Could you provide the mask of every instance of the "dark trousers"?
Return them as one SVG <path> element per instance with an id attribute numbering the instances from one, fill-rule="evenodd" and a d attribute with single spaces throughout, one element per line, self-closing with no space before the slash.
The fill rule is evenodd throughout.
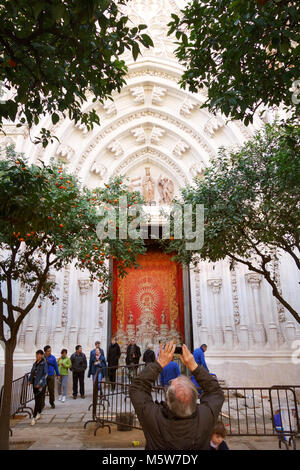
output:
<path id="1" fill-rule="evenodd" d="M 109 380 L 112 384 L 112 390 L 116 390 L 115 389 L 116 376 L 117 366 L 115 367 L 109 366 L 108 371 L 108 376 Z"/>
<path id="2" fill-rule="evenodd" d="M 47 387 L 41 388 L 37 388 L 33 387 L 34 398 L 35 400 L 35 405 L 33 414 L 33 418 L 35 418 L 39 412 L 40 414 L 42 410 L 42 405 L 44 397 L 45 389 Z"/>
<path id="3" fill-rule="evenodd" d="M 45 404 L 45 400 L 46 390 L 48 387 L 49 397 L 49 401 L 50 405 L 54 404 L 55 398 L 55 377 L 53 374 L 52 376 L 48 376 L 46 380 L 47 380 L 47 385 L 44 387 L 43 392 L 42 408 L 44 408 Z"/>
<path id="4" fill-rule="evenodd" d="M 85 371 L 79 371 L 81 372 L 75 371 L 73 371 L 73 396 L 77 396 L 78 392 L 78 381 L 79 379 L 80 391 L 80 395 L 83 396 L 85 395 L 84 384 L 84 379 Z"/>

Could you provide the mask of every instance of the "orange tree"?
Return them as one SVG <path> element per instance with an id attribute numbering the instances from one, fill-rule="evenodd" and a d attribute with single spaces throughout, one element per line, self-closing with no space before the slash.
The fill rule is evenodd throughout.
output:
<path id="1" fill-rule="evenodd" d="M 80 184 L 75 176 L 67 173 L 64 168 L 53 162 L 49 166 L 30 164 L 11 147 L 7 149 L 6 159 L 0 162 L 0 339 L 5 351 L 5 376 L 0 419 L 0 448 L 7 449 L 9 440 L 8 436 L 13 370 L 13 355 L 21 323 L 34 306 L 39 306 L 42 299 L 49 298 L 54 303 L 56 299 L 53 294 L 54 283 L 49 281 L 48 274 L 50 270 L 59 270 L 74 260 L 76 269 L 89 269 L 91 281 L 100 281 L 100 295 L 102 303 L 110 297 L 109 286 L 109 274 L 107 261 L 110 257 L 118 259 L 120 266 L 120 275 L 125 275 L 126 268 L 135 265 L 136 255 L 145 252 L 143 239 L 118 239 L 119 214 L 116 210 L 116 218 L 107 221 L 115 224 L 117 238 L 111 240 L 107 238 L 99 239 L 96 232 L 98 222 L 107 216 L 107 212 L 118 205 L 120 196 L 127 196 L 128 206 L 143 202 L 139 193 L 129 193 L 121 177 L 117 177 L 101 188 L 92 191 Z M 18 305 L 14 293 L 17 283 L 21 283 L 31 295 L 28 304 L 22 307 Z M 104 215 L 100 216 L 98 209 L 104 205 Z M 135 217 L 130 215 L 129 221 Z"/>

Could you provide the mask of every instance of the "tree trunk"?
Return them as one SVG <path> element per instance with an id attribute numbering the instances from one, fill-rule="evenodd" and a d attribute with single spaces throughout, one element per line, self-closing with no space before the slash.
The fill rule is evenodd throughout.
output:
<path id="1" fill-rule="evenodd" d="M 10 421 L 11 399 L 12 386 L 13 376 L 13 355 L 15 347 L 15 341 L 9 340 L 5 345 L 5 363 L 4 384 L 1 402 L 0 419 L 0 450 L 9 450 L 9 431 Z"/>

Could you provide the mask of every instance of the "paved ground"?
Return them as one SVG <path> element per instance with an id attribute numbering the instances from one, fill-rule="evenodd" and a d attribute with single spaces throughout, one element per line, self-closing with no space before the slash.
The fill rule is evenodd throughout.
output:
<path id="1" fill-rule="evenodd" d="M 113 424 L 110 435 L 107 428 L 99 429 L 96 436 L 93 435 L 95 427 L 95 423 L 88 424 L 85 430 L 83 424 L 91 418 L 91 413 L 88 409 L 89 405 L 92 401 L 91 393 L 88 393 L 85 399 L 78 398 L 74 400 L 70 396 L 64 404 L 56 399 L 56 409 L 51 409 L 47 401 L 41 418 L 35 426 L 30 426 L 31 418 L 18 416 L 10 422 L 13 430 L 13 435 L 10 439 L 10 449 L 51 450 L 59 450 L 126 449 L 133 447 L 132 441 L 139 441 L 139 448 L 143 448 L 145 444 L 145 439 L 143 434 L 140 430 L 135 430 L 123 432 L 117 430 L 117 427 Z M 231 450 L 274 450 L 278 449 L 278 442 L 276 438 L 270 437 L 228 437 L 227 442 Z M 300 449 L 300 438 L 297 441 L 297 448 Z"/>

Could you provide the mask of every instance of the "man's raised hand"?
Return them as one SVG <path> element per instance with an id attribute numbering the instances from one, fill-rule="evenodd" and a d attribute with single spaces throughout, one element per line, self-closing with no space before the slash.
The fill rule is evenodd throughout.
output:
<path id="1" fill-rule="evenodd" d="M 198 365 L 195 360 L 193 355 L 189 350 L 185 344 L 183 344 L 182 347 L 182 355 L 180 355 L 181 362 L 191 371 L 194 371 L 198 366 Z"/>
<path id="2" fill-rule="evenodd" d="M 173 341 L 169 341 L 171 342 L 166 343 L 165 347 L 163 348 L 162 344 L 160 344 L 160 351 L 159 356 L 157 361 L 161 366 L 163 368 L 171 362 L 173 358 L 176 346 L 177 345 L 173 344 Z"/>

